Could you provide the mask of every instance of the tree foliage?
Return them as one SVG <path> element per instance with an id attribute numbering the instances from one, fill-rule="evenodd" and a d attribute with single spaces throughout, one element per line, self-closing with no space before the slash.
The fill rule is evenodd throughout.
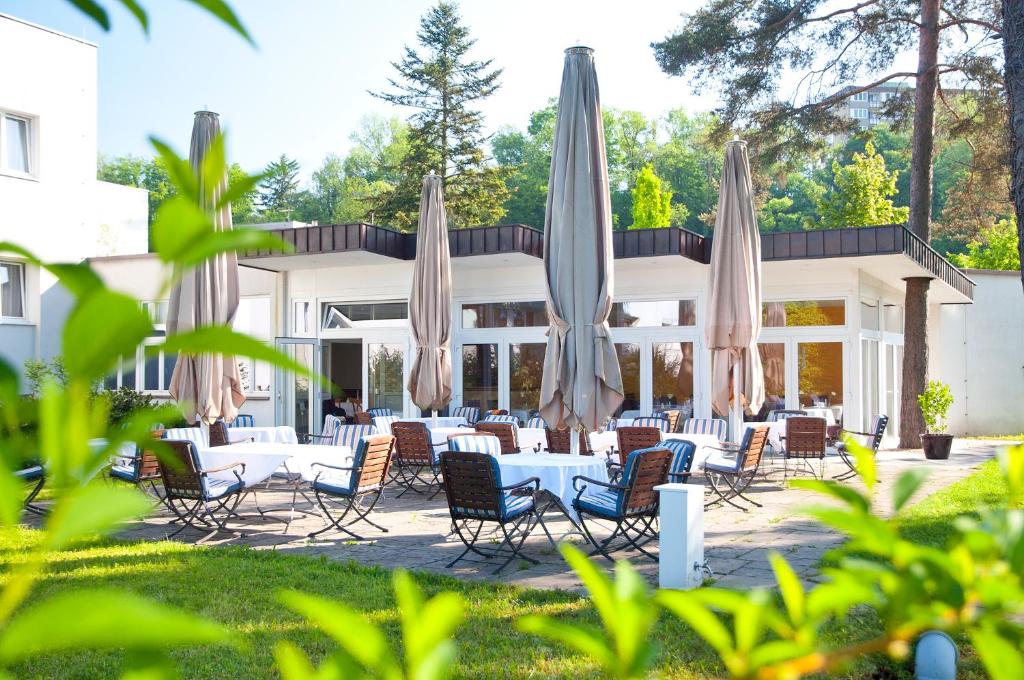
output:
<path id="1" fill-rule="evenodd" d="M 821 225 L 827 228 L 857 226 L 867 226 L 898 223 L 906 221 L 909 209 L 895 206 L 891 199 L 897 192 L 896 186 L 898 173 L 887 171 L 884 157 L 876 153 L 873 143 L 867 141 L 864 153 L 854 153 L 851 164 L 841 166 L 838 161 L 833 161 L 834 187 L 819 203 Z"/>
<path id="2" fill-rule="evenodd" d="M 670 221 L 672 217 L 672 190 L 662 190 L 662 183 L 659 177 L 655 174 L 653 165 L 648 164 L 638 172 L 632 192 L 632 212 L 633 222 L 630 228 L 635 229 L 653 228 L 670 226 Z"/>
<path id="3" fill-rule="evenodd" d="M 963 268 L 1001 270 L 1019 270 L 1021 266 L 1018 231 L 1015 218 L 1001 220 L 991 227 L 980 230 L 980 240 L 974 240 L 968 244 L 966 253 L 950 255 L 954 263 Z"/>
<path id="4" fill-rule="evenodd" d="M 278 221 L 294 219 L 299 197 L 299 165 L 296 160 L 288 158 L 284 153 L 279 158 L 267 165 L 264 171 L 263 177 L 259 184 L 259 192 L 258 203 L 261 217 L 265 221 Z"/>

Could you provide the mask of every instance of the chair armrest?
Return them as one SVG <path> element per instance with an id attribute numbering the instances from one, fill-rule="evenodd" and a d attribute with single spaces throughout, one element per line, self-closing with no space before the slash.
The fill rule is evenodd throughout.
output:
<path id="1" fill-rule="evenodd" d="M 200 470 L 200 474 L 204 476 L 214 473 L 226 471 L 235 468 L 241 468 L 243 474 L 247 466 L 241 462 L 234 462 L 219 467 Z"/>
<path id="2" fill-rule="evenodd" d="M 856 431 L 844 430 L 840 430 L 839 434 L 840 438 L 843 434 L 855 435 L 859 436 L 872 437 L 876 437 L 875 433 L 869 433 Z"/>
<path id="3" fill-rule="evenodd" d="M 313 462 L 310 466 L 311 471 L 313 467 L 320 467 L 334 470 L 345 471 L 353 471 L 357 469 L 353 467 L 347 467 L 331 465 L 319 462 Z"/>
<path id="4" fill-rule="evenodd" d="M 710 449 L 720 451 L 727 453 L 737 453 L 740 451 L 740 447 L 736 445 L 729 442 L 723 442 L 723 444 L 727 444 L 730 446 L 721 446 L 707 445 L 703 448 Z"/>
<path id="5" fill-rule="evenodd" d="M 610 483 L 580 475 L 574 477 L 573 482 L 573 489 L 580 493 L 585 487 L 579 486 L 579 482 L 585 482 L 588 484 L 594 484 L 605 488 L 617 490 L 626 490 L 628 487 L 624 485 Z"/>
<path id="6" fill-rule="evenodd" d="M 515 484 L 499 487 L 498 488 L 499 491 L 507 491 L 516 489 L 531 485 L 532 484 L 535 490 L 539 490 L 539 485 L 540 479 L 536 476 L 532 476 L 521 481 Z"/>
<path id="7" fill-rule="evenodd" d="M 301 443 L 310 443 L 313 439 L 320 440 L 325 440 L 332 441 L 334 437 L 325 435 L 304 434 L 300 436 L 305 440 Z"/>
<path id="8" fill-rule="evenodd" d="M 229 435 L 229 444 L 248 443 L 255 442 L 255 437 L 251 436 L 247 437 L 244 437 L 240 439 L 231 439 Z"/>

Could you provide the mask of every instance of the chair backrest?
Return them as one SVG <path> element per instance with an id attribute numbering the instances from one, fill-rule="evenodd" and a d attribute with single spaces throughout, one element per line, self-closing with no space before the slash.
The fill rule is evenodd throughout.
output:
<path id="1" fill-rule="evenodd" d="M 747 471 L 758 468 L 765 447 L 767 443 L 770 429 L 766 424 L 746 429 L 737 457 L 737 471 Z"/>
<path id="2" fill-rule="evenodd" d="M 429 431 L 425 423 L 416 421 L 399 421 L 392 424 L 391 429 L 396 441 L 396 450 L 395 454 L 398 460 L 405 464 L 420 465 L 432 465 L 435 459 Z"/>
<path id="3" fill-rule="evenodd" d="M 537 429 L 541 429 L 546 428 L 546 424 L 542 417 L 538 416 L 533 416 L 528 419 L 526 426 L 528 428 Z"/>
<path id="4" fill-rule="evenodd" d="M 491 434 L 476 433 L 448 435 L 448 450 L 457 453 L 480 453 L 495 456 L 501 455 L 502 451 L 501 442 L 495 435 Z"/>
<path id="5" fill-rule="evenodd" d="M 466 517 L 499 519 L 504 511 L 504 494 L 499 491 L 500 484 L 500 470 L 495 457 L 484 453 L 467 452 L 458 453 L 450 451 L 441 454 L 441 465 L 446 496 L 451 516 L 455 519 Z"/>
<path id="6" fill-rule="evenodd" d="M 377 434 L 376 428 L 372 425 L 339 425 L 335 445 L 344 446 L 349 446 L 354 452 L 360 440 L 364 437 Z"/>
<path id="7" fill-rule="evenodd" d="M 238 414 L 234 420 L 230 423 L 229 427 L 255 427 L 255 420 L 253 415 L 247 414 Z"/>
<path id="8" fill-rule="evenodd" d="M 548 453 L 567 454 L 571 454 L 571 434 L 572 430 L 569 428 L 558 430 L 547 428 L 545 432 Z M 579 437 L 579 451 L 580 455 L 593 455 L 593 451 L 590 445 L 589 437 L 585 431 L 579 431 L 577 436 Z"/>
<path id="9" fill-rule="evenodd" d="M 707 419 L 689 418 L 684 421 L 682 432 L 690 434 L 709 434 L 717 436 L 721 440 L 726 439 L 727 422 L 722 419 Z"/>
<path id="10" fill-rule="evenodd" d="M 605 424 L 605 431 L 615 431 L 618 426 L 618 419 L 614 417 L 610 417 Z"/>
<path id="11" fill-rule="evenodd" d="M 452 411 L 452 417 L 461 417 L 465 418 L 468 424 L 473 425 L 480 419 L 480 410 L 478 407 L 468 406 L 463 406 L 457 407 Z"/>
<path id="12" fill-rule="evenodd" d="M 518 417 L 512 415 L 502 414 L 487 414 L 480 422 L 512 423 L 518 426 L 520 423 Z"/>
<path id="13" fill-rule="evenodd" d="M 776 409 L 768 413 L 767 422 L 775 422 L 788 419 L 788 418 L 796 416 L 806 416 L 808 412 L 801 410 L 796 410 Z"/>
<path id="14" fill-rule="evenodd" d="M 185 440 L 193 442 L 197 448 L 206 448 L 208 444 L 201 427 L 183 427 L 181 428 L 172 428 L 164 431 L 162 438 L 169 440 Z"/>
<path id="15" fill-rule="evenodd" d="M 394 415 L 392 409 L 383 407 L 375 407 L 373 408 L 367 409 L 367 413 L 372 417 L 377 417 Z"/>
<path id="16" fill-rule="evenodd" d="M 365 411 L 356 411 L 353 415 L 353 419 L 356 424 L 361 425 L 372 425 L 372 421 L 373 417 L 369 412 Z"/>
<path id="17" fill-rule="evenodd" d="M 884 414 L 877 414 L 872 419 L 872 424 L 871 431 L 874 435 L 871 440 L 867 443 L 870 448 L 877 453 L 882 441 L 883 436 L 890 418 Z"/>
<path id="18" fill-rule="evenodd" d="M 372 423 L 379 433 L 384 434 L 391 434 L 391 426 L 401 418 L 399 416 L 389 415 L 383 416 L 376 416 L 372 418 Z"/>
<path id="19" fill-rule="evenodd" d="M 519 454 L 518 433 L 518 428 L 514 423 L 496 422 L 485 422 L 478 422 L 475 427 L 477 431 L 493 435 L 498 438 L 500 444 L 501 454 Z"/>
<path id="20" fill-rule="evenodd" d="M 202 479 L 199 473 L 200 467 L 196 446 L 192 440 L 167 439 L 165 443 L 169 451 L 166 455 L 170 457 L 170 461 L 160 466 L 164 489 L 166 496 L 171 498 L 200 499 L 205 497 L 205 490 Z"/>
<path id="21" fill-rule="evenodd" d="M 632 426 L 637 427 L 653 427 L 657 428 L 662 432 L 671 432 L 669 420 L 660 416 L 649 416 L 634 419 Z"/>
<path id="22" fill-rule="evenodd" d="M 668 428 L 666 432 L 672 433 L 677 432 L 681 418 L 682 411 L 678 409 L 671 409 L 660 412 L 660 415 L 668 421 Z"/>
<path id="23" fill-rule="evenodd" d="M 350 477 L 350 491 L 374 489 L 381 489 L 386 483 L 394 449 L 395 438 L 391 435 L 381 434 L 363 437 L 356 448 L 352 466 L 355 469 Z"/>
<path id="24" fill-rule="evenodd" d="M 316 443 L 327 445 L 338 445 L 339 428 L 343 425 L 343 421 L 335 415 L 327 414 L 325 418 L 323 427 L 321 431 L 321 439 L 313 441 Z"/>
<path id="25" fill-rule="evenodd" d="M 800 416 L 789 416 L 785 421 L 785 454 L 787 458 L 824 458 L 826 445 L 826 422 L 824 418 Z"/>
<path id="26" fill-rule="evenodd" d="M 228 425 L 222 420 L 218 420 L 209 425 L 209 443 L 210 447 L 217 447 L 227 445 L 231 443 L 228 434 Z"/>
<path id="27" fill-rule="evenodd" d="M 685 482 L 689 479 L 696 452 L 696 444 L 690 441 L 678 439 L 665 439 L 657 446 L 667 449 L 672 452 L 673 456 L 669 474 L 670 481 L 677 482 Z"/>
<path id="28" fill-rule="evenodd" d="M 654 447 L 660 444 L 662 431 L 656 427 L 621 426 L 616 431 L 621 464 L 626 464 L 628 457 L 633 451 Z"/>
<path id="29" fill-rule="evenodd" d="M 657 510 L 659 497 L 653 487 L 666 483 L 674 454 L 662 445 L 652 447 L 633 451 L 627 459 L 623 473 L 623 484 L 627 487 L 620 498 L 620 514 L 628 514 L 649 513 Z"/>

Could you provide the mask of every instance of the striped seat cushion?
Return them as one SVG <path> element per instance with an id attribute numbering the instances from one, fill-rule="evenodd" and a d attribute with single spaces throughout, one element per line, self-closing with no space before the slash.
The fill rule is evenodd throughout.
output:
<path id="1" fill-rule="evenodd" d="M 661 443 L 661 447 L 670 450 L 673 456 L 669 474 L 670 481 L 682 481 L 689 477 L 694 459 L 696 450 L 696 444 L 689 441 L 677 439 L 666 439 Z"/>
<path id="2" fill-rule="evenodd" d="M 668 420 L 659 416 L 654 416 L 652 417 L 643 417 L 634 419 L 633 424 L 634 427 L 654 427 L 666 433 L 670 431 L 670 425 Z"/>
<path id="3" fill-rule="evenodd" d="M 691 418 L 684 421 L 682 432 L 690 434 L 710 434 L 715 436 L 722 440 L 726 438 L 727 421 L 719 419 L 703 419 Z"/>
<path id="4" fill-rule="evenodd" d="M 514 495 L 510 493 L 502 493 L 500 520 L 507 521 L 513 519 L 531 510 L 535 504 L 532 496 Z M 453 512 L 466 516 L 482 519 L 499 519 L 499 515 L 491 511 L 461 507 L 453 507 Z"/>
<path id="5" fill-rule="evenodd" d="M 588 496 L 582 496 L 573 502 L 577 509 L 593 514 L 610 518 L 616 518 L 620 516 L 620 509 L 622 501 L 622 494 L 620 491 L 604 490 Z"/>
<path id="6" fill-rule="evenodd" d="M 542 429 L 546 427 L 545 421 L 539 416 L 534 416 L 529 419 L 527 423 L 527 428 Z"/>
<path id="7" fill-rule="evenodd" d="M 448 441 L 448 450 L 456 452 L 468 453 L 481 453 L 488 454 L 492 456 L 499 456 L 501 452 L 500 441 L 495 435 L 472 434 L 453 436 Z"/>
<path id="8" fill-rule="evenodd" d="M 378 416 L 373 418 L 373 424 L 379 434 L 392 434 L 391 424 L 400 420 L 400 416 L 388 415 L 386 416 Z"/>
<path id="9" fill-rule="evenodd" d="M 367 411 L 371 417 L 392 416 L 393 412 L 390 408 L 378 407 L 367 409 Z"/>
<path id="10" fill-rule="evenodd" d="M 335 441 L 336 445 L 343 446 L 349 446 L 353 451 L 357 451 L 357 448 L 363 437 L 377 434 L 376 428 L 372 425 L 339 425 L 338 430 L 337 437 Z"/>
<path id="11" fill-rule="evenodd" d="M 43 476 L 44 472 L 43 467 L 39 465 L 35 465 L 15 471 L 14 476 L 20 480 L 25 481 L 37 480 Z"/>
<path id="12" fill-rule="evenodd" d="M 236 480 L 235 481 L 205 478 L 204 484 L 207 500 L 212 500 L 217 499 L 234 492 L 240 491 L 243 487 L 243 483 Z"/>
<path id="13" fill-rule="evenodd" d="M 208 448 L 208 444 L 201 427 L 186 427 L 184 428 L 173 428 L 166 430 L 162 436 L 163 439 L 174 440 L 184 440 L 191 441 L 197 448 Z"/>
<path id="14" fill-rule="evenodd" d="M 121 480 L 133 483 L 137 481 L 136 476 L 135 466 L 115 465 L 111 467 L 109 472 L 110 476 Z"/>
<path id="15" fill-rule="evenodd" d="M 519 421 L 518 417 L 511 415 L 505 415 L 489 414 L 484 417 L 482 422 L 490 422 L 509 423 L 518 425 Z"/>
<path id="16" fill-rule="evenodd" d="M 461 417 L 465 418 L 468 424 L 474 424 L 479 420 L 480 414 L 480 409 L 476 407 L 466 406 L 456 407 L 452 412 L 452 417 Z"/>
<path id="17" fill-rule="evenodd" d="M 238 414 L 234 420 L 229 425 L 229 427 L 255 427 L 255 421 L 254 416 L 247 414 Z"/>
<path id="18" fill-rule="evenodd" d="M 618 420 L 615 418 L 610 418 L 605 425 L 605 431 L 616 431 L 618 424 Z"/>

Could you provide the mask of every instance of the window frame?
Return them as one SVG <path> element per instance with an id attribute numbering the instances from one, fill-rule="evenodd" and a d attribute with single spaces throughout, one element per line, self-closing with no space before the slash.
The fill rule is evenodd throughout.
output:
<path id="1" fill-rule="evenodd" d="M 5 322 L 22 323 L 27 321 L 27 299 L 26 290 L 27 276 L 25 263 L 19 261 L 2 259 L 0 264 L 14 267 L 20 278 L 20 297 L 21 315 L 9 315 L 6 310 L 0 307 L 0 322 L 7 323 Z M 3 299 L 0 299 L 1 304 Z"/>
<path id="2" fill-rule="evenodd" d="M 32 115 L 15 111 L 0 109 L 0 175 L 22 179 L 37 180 L 39 176 L 39 158 L 37 150 L 38 126 L 38 118 Z M 8 119 L 24 121 L 26 131 L 26 155 L 28 167 L 28 172 L 12 168 L 7 166 L 7 151 L 8 143 L 7 123 Z"/>

